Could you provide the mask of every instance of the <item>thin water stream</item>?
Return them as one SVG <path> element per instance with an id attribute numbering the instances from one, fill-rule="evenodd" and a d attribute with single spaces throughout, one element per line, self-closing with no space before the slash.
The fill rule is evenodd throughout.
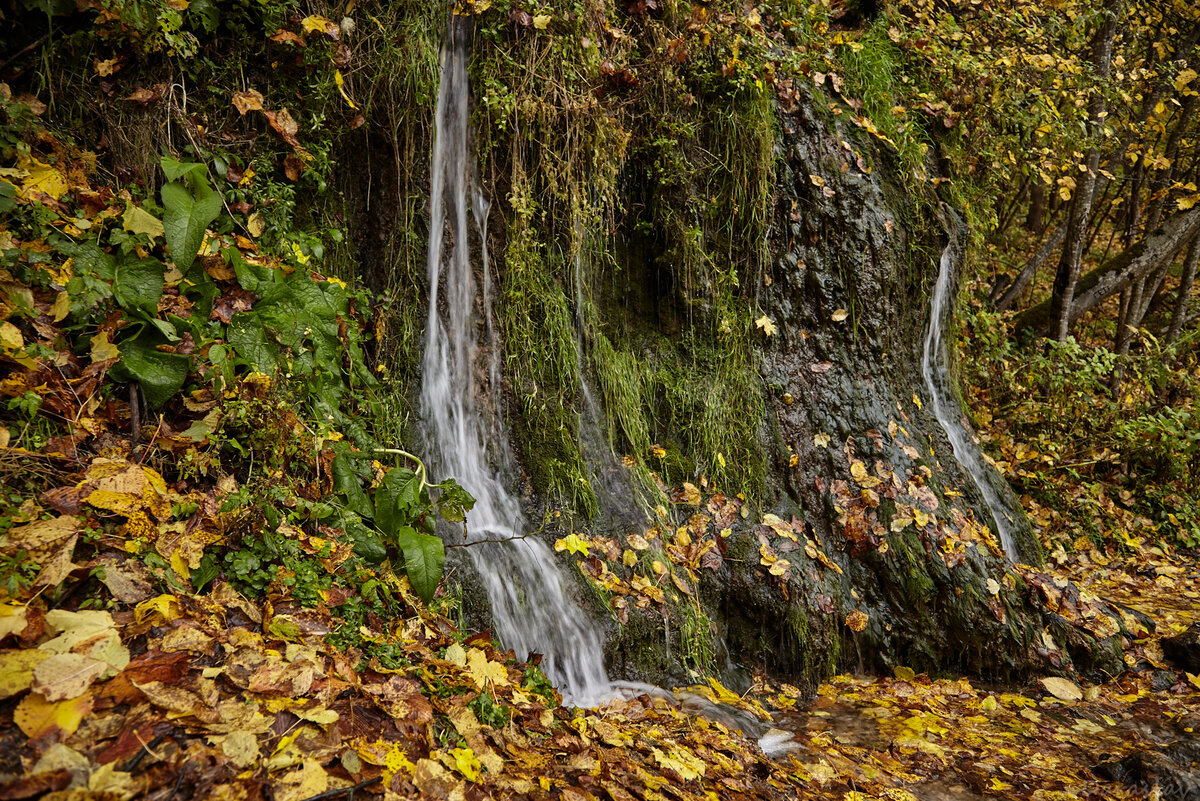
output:
<path id="1" fill-rule="evenodd" d="M 532 652 L 543 654 L 542 668 L 571 705 L 595 705 L 613 693 L 605 671 L 600 636 L 585 613 L 571 599 L 550 549 L 535 537 L 522 537 L 525 527 L 519 503 L 507 490 L 501 470 L 506 460 L 497 452 L 507 440 L 493 415 L 484 415 L 479 402 L 482 391 L 492 398 L 499 394 L 499 347 L 491 313 L 486 238 L 488 202 L 477 186 L 469 120 L 470 91 L 466 70 L 470 29 L 468 21 L 452 16 L 442 51 L 430 201 L 430 234 L 427 265 L 430 284 L 430 305 L 421 394 L 421 409 L 432 440 L 434 461 L 440 473 L 453 476 L 477 500 L 468 517 L 468 552 L 486 587 L 497 637 L 521 658 Z M 477 280 L 471 253 L 479 253 L 480 276 Z"/>
<path id="2" fill-rule="evenodd" d="M 971 478 L 987 506 L 995 525 L 997 535 L 1008 558 L 1015 561 L 1018 555 L 1013 534 L 1014 523 L 1000 494 L 990 482 L 983 455 L 963 419 L 953 388 L 948 347 L 945 337 L 952 305 L 955 270 L 961 257 L 958 220 L 953 219 L 950 226 L 950 240 L 941 256 L 938 276 L 931 302 L 929 325 L 924 342 L 921 367 L 923 379 L 931 397 L 935 416 L 951 444 L 954 456 Z"/>

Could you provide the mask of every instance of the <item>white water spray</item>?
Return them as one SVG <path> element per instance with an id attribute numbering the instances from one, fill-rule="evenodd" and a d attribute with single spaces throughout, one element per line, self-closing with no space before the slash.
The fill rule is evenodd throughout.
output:
<path id="1" fill-rule="evenodd" d="M 1018 555 L 1013 536 L 1014 524 L 999 493 L 989 481 L 983 455 L 964 422 L 953 393 L 948 348 L 945 337 L 951 307 L 955 265 L 959 258 L 957 220 L 951 220 L 950 240 L 941 256 L 938 276 L 931 302 L 929 326 L 924 342 L 921 367 L 923 379 L 931 397 L 936 418 L 951 444 L 954 456 L 976 485 L 994 521 L 997 534 L 1008 558 L 1015 561 Z"/>
<path id="2" fill-rule="evenodd" d="M 498 470 L 491 465 L 487 448 L 506 441 L 487 425 L 477 406 L 477 392 L 484 389 L 494 400 L 499 391 L 499 348 L 491 314 L 486 237 L 487 200 L 477 188 L 469 122 L 469 87 L 466 67 L 470 23 L 453 16 L 442 52 L 431 185 L 428 263 L 430 302 L 421 396 L 422 413 L 431 435 L 438 472 L 454 477 L 477 500 L 467 522 L 469 553 L 490 598 L 495 634 L 522 659 L 534 652 L 543 654 L 542 669 L 571 705 L 594 705 L 613 694 L 603 666 L 600 637 L 583 611 L 572 603 L 549 547 L 533 537 L 522 538 L 523 520 L 517 500 L 507 492 Z M 477 297 L 476 279 L 471 258 L 473 236 L 480 258 L 482 298 Z M 486 353 L 480 346 L 481 335 L 487 344 Z"/>

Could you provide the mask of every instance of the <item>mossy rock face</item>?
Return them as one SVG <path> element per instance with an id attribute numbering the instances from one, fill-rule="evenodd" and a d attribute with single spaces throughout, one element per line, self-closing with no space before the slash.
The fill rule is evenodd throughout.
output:
<path id="1" fill-rule="evenodd" d="M 646 92 L 637 100 L 601 99 L 543 51 L 556 45 L 532 37 L 515 44 L 496 31 L 478 40 L 472 70 L 493 91 L 519 92 L 522 47 L 545 69 L 562 70 L 560 90 L 589 98 L 568 112 L 547 101 L 517 98 L 507 124 L 498 125 L 492 93 L 480 101 L 483 188 L 493 200 L 489 224 L 505 370 L 505 408 L 529 520 L 538 519 L 552 505 L 591 523 L 594 534 L 619 539 L 650 524 L 649 510 L 668 503 L 660 484 L 703 483 L 745 496 L 750 516 L 736 524 L 718 572 L 701 571 L 697 595 L 666 609 L 631 610 L 623 625 L 565 558 L 582 609 L 606 631 L 612 676 L 674 684 L 745 662 L 807 687 L 840 669 L 961 669 L 993 675 L 1015 674 L 1044 663 L 1035 646 L 1045 624 L 1034 596 L 1010 578 L 1000 593 L 989 589 L 1008 573 L 1006 560 L 980 543 L 954 561 L 930 532 L 889 523 L 900 515 L 890 499 L 878 507 L 873 548 L 848 538 L 834 483 L 848 480 L 856 461 L 928 491 L 939 519 L 985 519 L 980 494 L 956 462 L 930 407 L 920 375 L 920 348 L 945 235 L 935 194 L 890 147 L 833 110 L 826 94 L 796 86 L 786 114 L 767 91 L 718 95 Z M 792 573 L 777 581 L 758 560 L 764 534 L 754 526 L 767 511 L 799 519 L 828 562 L 820 563 L 799 542 Z M 1026 559 L 1040 559 L 1026 526 L 1021 532 Z"/>

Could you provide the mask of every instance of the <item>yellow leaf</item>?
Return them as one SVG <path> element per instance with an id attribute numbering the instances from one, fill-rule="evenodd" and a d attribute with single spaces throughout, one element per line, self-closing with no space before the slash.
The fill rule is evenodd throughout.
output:
<path id="1" fill-rule="evenodd" d="M 841 322 L 847 319 L 849 315 L 847 310 L 843 309 L 837 309 L 832 314 L 830 319 L 834 322 Z"/>
<path id="2" fill-rule="evenodd" d="M 777 330 L 775 325 L 768 316 L 764 315 L 755 321 L 756 326 L 763 331 L 766 336 L 770 337 L 776 334 Z"/>
<path id="3" fill-rule="evenodd" d="M 27 174 L 21 185 L 21 195 L 26 198 L 31 191 L 37 191 L 45 194 L 57 200 L 65 194 L 68 188 L 68 184 L 63 174 L 49 165 L 43 163 L 34 158 L 30 157 L 19 161 L 19 166 Z"/>
<path id="4" fill-rule="evenodd" d="M 622 563 L 627 567 L 631 567 L 637 563 L 637 556 L 631 549 L 625 549 L 622 555 Z"/>
<path id="5" fill-rule="evenodd" d="M 136 622 L 142 623 L 151 618 L 152 615 L 156 615 L 164 622 L 169 622 L 181 617 L 181 612 L 178 600 L 173 594 L 163 594 L 139 603 L 134 610 Z"/>
<path id="6" fill-rule="evenodd" d="M 576 553 L 587 556 L 589 552 L 589 542 L 585 539 L 580 537 L 575 533 L 571 533 L 566 538 L 562 538 L 556 541 L 554 547 L 556 551 L 560 552 L 565 550 L 571 553 Z"/>
<path id="7" fill-rule="evenodd" d="M 261 236 L 265 229 L 265 220 L 260 212 L 255 211 L 248 217 L 246 227 L 251 236 L 257 239 Z"/>
<path id="8" fill-rule="evenodd" d="M 536 29 L 541 30 L 545 30 L 552 19 L 552 16 L 547 14 L 533 16 L 533 24 Z"/>
<path id="9" fill-rule="evenodd" d="M 694 485 L 685 481 L 682 487 L 683 491 L 683 499 L 685 503 L 692 505 L 698 505 L 701 501 L 701 494 L 699 489 Z"/>
<path id="10" fill-rule="evenodd" d="M 92 710 L 93 698 L 89 692 L 77 698 L 56 702 L 50 702 L 38 693 L 31 693 L 22 700 L 13 712 L 14 722 L 32 741 L 57 731 L 67 735 L 73 734 L 78 728 L 84 716 Z"/>
<path id="11" fill-rule="evenodd" d="M 1067 679 L 1059 677 L 1047 677 L 1038 680 L 1051 695 L 1061 700 L 1068 701 L 1077 701 L 1083 699 L 1083 692 L 1076 684 Z"/>
<path id="12" fill-rule="evenodd" d="M 321 33 L 332 36 L 338 31 L 338 26 L 328 19 L 319 15 L 311 15 L 301 20 L 301 26 L 306 33 Z"/>
<path id="13" fill-rule="evenodd" d="M 922 409 L 922 403 L 920 399 L 915 392 L 912 397 L 913 403 L 918 409 Z"/>
<path id="14" fill-rule="evenodd" d="M 273 795 L 276 801 L 298 801 L 322 794 L 328 790 L 329 780 L 328 774 L 317 760 L 310 758 L 305 758 L 298 769 L 282 776 L 273 785 Z"/>
<path id="15" fill-rule="evenodd" d="M 893 668 L 893 675 L 898 679 L 906 681 L 911 681 L 916 675 L 914 670 L 905 666 L 897 666 Z"/>
<path id="16" fill-rule="evenodd" d="M 854 610 L 847 614 L 845 621 L 846 625 L 853 631 L 858 632 L 865 630 L 869 622 L 869 616 L 858 610 Z"/>
<path id="17" fill-rule="evenodd" d="M 471 782 L 479 782 L 481 774 L 481 765 L 473 751 L 469 748 L 456 748 L 450 750 L 449 754 L 453 761 L 451 767 L 455 769 Z"/>
<path id="18" fill-rule="evenodd" d="M 652 749 L 652 753 L 658 764 L 675 772 L 685 781 L 690 781 L 702 777 L 705 773 L 706 767 L 705 763 L 683 747 L 675 747 L 667 754 L 657 748 Z"/>
<path id="19" fill-rule="evenodd" d="M 90 338 L 91 348 L 91 358 L 93 363 L 119 358 L 120 351 L 115 345 L 109 342 L 107 332 L 102 332 Z"/>
<path id="20" fill-rule="evenodd" d="M 814 435 L 813 440 L 815 446 L 821 448 L 827 448 L 830 441 L 830 436 L 825 433 L 819 433 Z"/>
<path id="21" fill-rule="evenodd" d="M 737 705 L 743 700 L 740 695 L 731 691 L 714 678 L 710 677 L 707 680 L 716 696 L 717 701 L 724 704 Z"/>
<path id="22" fill-rule="evenodd" d="M 50 310 L 50 314 L 54 322 L 61 322 L 69 314 L 70 306 L 70 298 L 68 292 L 64 290 L 56 294 L 55 299 Z"/>
<path id="23" fill-rule="evenodd" d="M 164 236 L 164 226 L 160 220 L 139 206 L 128 203 L 123 218 L 123 230 L 136 234 L 140 233 L 148 236 L 152 239 Z"/>
<path id="24" fill-rule="evenodd" d="M 467 663 L 467 657 L 466 652 L 462 645 L 458 643 L 453 643 L 446 648 L 445 659 L 451 662 L 461 668 L 465 668 Z"/>
<path id="25" fill-rule="evenodd" d="M 345 90 L 344 85 L 344 78 L 340 70 L 335 70 L 335 83 L 340 94 L 351 108 L 357 110 L 357 106 L 349 96 Z"/>
<path id="26" fill-rule="evenodd" d="M 6 321 L 0 325 L 0 346 L 6 350 L 13 351 L 21 349 L 24 345 L 23 336 L 18 328 L 11 323 Z"/>
<path id="27" fill-rule="evenodd" d="M 41 662 L 51 656 L 48 652 L 37 650 L 14 650 L 0 652 L 0 699 L 7 698 L 29 689 L 33 680 L 33 670 Z"/>
<path id="28" fill-rule="evenodd" d="M 1189 68 L 1180 72 L 1177 76 L 1174 83 L 1176 91 L 1181 91 L 1192 81 L 1197 78 L 1197 70 Z"/>
<path id="29" fill-rule="evenodd" d="M 507 671 L 504 665 L 497 662 L 490 661 L 481 650 L 473 648 L 468 651 L 467 660 L 467 671 L 478 689 L 484 689 L 490 685 L 508 686 L 509 682 Z"/>

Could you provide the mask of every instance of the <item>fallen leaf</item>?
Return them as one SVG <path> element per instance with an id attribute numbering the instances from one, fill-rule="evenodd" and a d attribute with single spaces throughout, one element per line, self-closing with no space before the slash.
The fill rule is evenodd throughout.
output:
<path id="1" fill-rule="evenodd" d="M 1048 677 L 1039 679 L 1039 683 L 1052 695 L 1060 700 L 1069 701 L 1075 701 L 1082 700 L 1083 696 L 1082 690 L 1074 683 L 1067 679 L 1059 677 Z"/>
<path id="2" fill-rule="evenodd" d="M 238 110 L 240 115 L 244 115 L 250 111 L 263 110 L 263 105 L 264 99 L 262 94 L 256 90 L 251 90 L 243 92 L 235 92 L 232 96 L 231 101 L 233 106 Z"/>
<path id="3" fill-rule="evenodd" d="M 92 709 L 94 700 L 90 692 L 73 699 L 56 702 L 51 702 L 39 694 L 30 692 L 13 711 L 14 723 L 33 741 L 57 731 L 67 735 L 73 734 L 79 726 L 83 719 Z"/>

